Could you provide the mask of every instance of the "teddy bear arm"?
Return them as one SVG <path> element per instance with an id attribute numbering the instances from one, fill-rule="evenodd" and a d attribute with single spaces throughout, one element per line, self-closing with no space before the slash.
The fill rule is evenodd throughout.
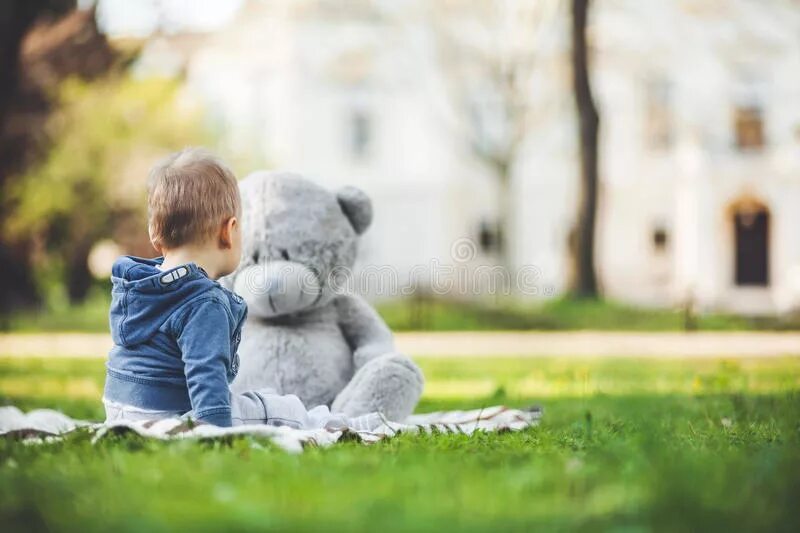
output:
<path id="1" fill-rule="evenodd" d="M 343 334 L 353 351 L 354 363 L 356 370 L 371 360 L 394 350 L 394 343 L 391 331 L 375 310 L 361 296 L 347 295 L 338 297 L 335 301 L 339 325 Z"/>

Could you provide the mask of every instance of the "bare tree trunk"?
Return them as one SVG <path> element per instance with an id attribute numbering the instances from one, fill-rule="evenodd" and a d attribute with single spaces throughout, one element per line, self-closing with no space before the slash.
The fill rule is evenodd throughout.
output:
<path id="1" fill-rule="evenodd" d="M 593 98 L 589 79 L 586 34 L 589 0 L 572 0 L 572 57 L 574 92 L 580 127 L 580 185 L 577 224 L 572 245 L 572 270 L 571 293 L 577 297 L 597 297 L 598 288 L 594 262 L 594 244 L 598 189 L 598 145 L 599 115 Z"/>
<path id="2" fill-rule="evenodd" d="M 88 258 L 92 245 L 91 241 L 88 241 L 76 244 L 68 255 L 66 265 L 66 283 L 67 293 L 70 303 L 75 304 L 82 302 L 86 297 L 93 281 L 93 277 L 88 266 Z"/>
<path id="3" fill-rule="evenodd" d="M 512 268 L 510 244 L 512 242 L 511 227 L 510 229 L 513 210 L 513 201 L 511 197 L 511 187 L 510 164 L 498 165 L 497 171 L 498 195 L 498 209 L 496 233 L 496 244 L 498 261 L 500 266 L 510 274 Z"/>
<path id="4" fill-rule="evenodd" d="M 24 37 L 40 16 L 59 15 L 73 8 L 76 0 L 1 0 L 0 5 L 0 198 L 5 194 L 4 189 L 10 176 L 21 173 L 29 159 L 37 135 L 13 133 L 13 129 L 8 127 L 14 106 L 23 101 L 35 106 L 39 95 L 31 95 L 29 90 L 25 98 L 20 97 L 20 52 Z M 10 313 L 13 309 L 37 303 L 38 296 L 27 255 L 30 242 L 13 245 L 5 242 L 0 243 L 0 316 Z M 0 201 L 0 230 L 4 225 L 6 203 Z M 34 120 L 27 118 L 29 132 L 37 131 L 40 125 Z M 41 116 L 45 110 L 38 110 Z"/>

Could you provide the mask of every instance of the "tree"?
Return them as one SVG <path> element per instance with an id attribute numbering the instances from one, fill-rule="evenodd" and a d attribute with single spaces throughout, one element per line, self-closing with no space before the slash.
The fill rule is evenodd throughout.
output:
<path id="1" fill-rule="evenodd" d="M 598 287 L 595 269 L 594 253 L 598 187 L 598 138 L 600 122 L 599 116 L 592 93 L 589 75 L 586 33 L 589 7 L 589 0 L 572 0 L 572 64 L 575 104 L 577 109 L 579 125 L 580 167 L 580 181 L 577 223 L 570 243 L 572 264 L 571 292 L 573 296 L 584 298 L 598 296 Z"/>
<path id="2" fill-rule="evenodd" d="M 456 113 L 456 133 L 474 156 L 493 173 L 497 183 L 497 195 L 495 239 L 498 261 L 501 266 L 510 268 L 512 260 L 509 244 L 515 205 L 512 188 L 514 169 L 524 140 L 538 111 L 531 96 L 531 79 L 536 67 L 536 41 L 541 29 L 551 22 L 555 3 L 535 2 L 524 6 L 511 17 L 494 2 L 462 0 L 438 5 L 440 9 L 430 18 L 440 57 L 439 61 L 452 106 Z"/>
<path id="3" fill-rule="evenodd" d="M 10 206 L 6 189 L 30 165 L 47 150 L 48 139 L 41 132 L 53 105 L 50 95 L 56 92 L 58 83 L 67 76 L 76 75 L 89 79 L 105 73 L 114 64 L 114 56 L 105 38 L 97 31 L 93 10 L 83 11 L 74 10 L 75 0 L 10 0 L 0 3 L 0 192 L 0 233 L 5 224 L 6 212 Z M 18 306 L 29 305 L 36 301 L 37 292 L 31 274 L 29 261 L 32 242 L 28 239 L 19 239 L 12 243 L 2 239 L 0 246 L 0 316 Z"/>
<path id="4" fill-rule="evenodd" d="M 71 302 L 81 301 L 86 295 L 92 280 L 87 264 L 87 258 L 94 243 L 105 238 L 131 243 L 131 236 L 115 232 L 117 228 L 140 227 L 139 238 L 146 241 L 145 196 L 147 171 L 154 159 L 188 144 L 201 143 L 205 140 L 195 112 L 178 112 L 174 104 L 177 82 L 156 79 L 135 80 L 121 73 L 90 84 L 73 78 L 63 83 L 59 95 L 59 110 L 50 116 L 46 130 L 53 143 L 46 156 L 8 189 L 11 204 L 4 237 L 12 241 L 24 239 L 35 242 L 36 267 L 50 266 L 48 274 L 61 276 Z"/>
<path id="5" fill-rule="evenodd" d="M 7 0 L 0 3 L 0 124 L 2 124 L 18 87 L 19 76 L 20 51 L 23 39 L 28 31 L 41 16 L 62 14 L 74 8 L 75 0 Z"/>

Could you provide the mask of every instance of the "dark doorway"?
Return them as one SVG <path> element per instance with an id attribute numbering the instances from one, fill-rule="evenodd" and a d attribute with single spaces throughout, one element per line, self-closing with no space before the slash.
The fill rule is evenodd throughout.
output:
<path id="1" fill-rule="evenodd" d="M 757 211 L 736 213 L 734 221 L 735 227 L 735 284 L 742 286 L 767 286 L 769 282 L 768 242 L 769 238 L 769 213 L 762 209 Z"/>

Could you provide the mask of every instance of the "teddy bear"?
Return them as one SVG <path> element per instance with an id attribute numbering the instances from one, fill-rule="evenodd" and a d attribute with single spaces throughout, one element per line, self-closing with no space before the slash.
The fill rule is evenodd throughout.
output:
<path id="1" fill-rule="evenodd" d="M 371 224 L 373 212 L 370 198 L 358 188 L 345 187 L 333 192 L 299 175 L 288 173 L 259 171 L 248 176 L 240 182 L 242 202 L 242 260 L 236 272 L 223 279 L 223 284 L 245 299 L 249 309 L 239 348 L 239 370 L 230 388 L 235 392 L 266 388 L 280 394 L 295 394 L 308 407 L 327 405 L 333 411 L 351 416 L 380 411 L 388 420 L 401 421 L 412 413 L 421 395 L 424 383 L 422 372 L 409 357 L 395 350 L 391 331 L 372 306 L 348 287 L 360 237 Z"/>

